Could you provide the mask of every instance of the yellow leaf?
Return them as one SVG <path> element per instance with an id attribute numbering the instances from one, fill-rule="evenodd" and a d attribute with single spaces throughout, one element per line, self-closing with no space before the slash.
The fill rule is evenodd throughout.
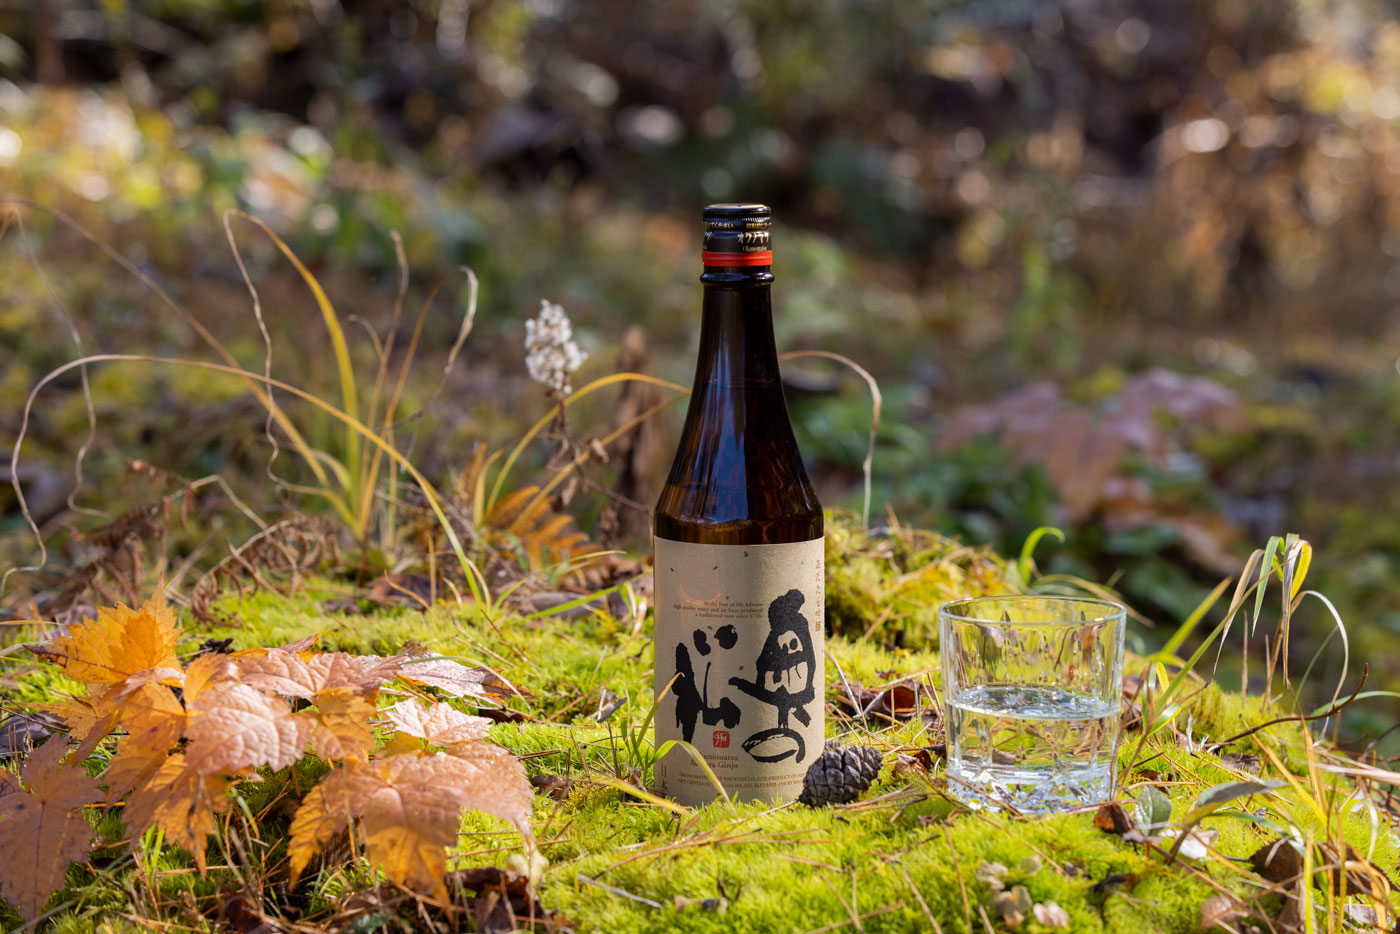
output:
<path id="1" fill-rule="evenodd" d="M 105 711 L 99 711 L 90 698 L 67 696 L 59 699 L 53 707 L 53 712 L 62 718 L 69 729 L 71 736 L 81 742 L 102 738 L 112 727 L 113 721 Z"/>
<path id="2" fill-rule="evenodd" d="M 146 683 L 139 686 L 111 707 L 112 713 L 129 732 L 121 741 L 103 776 L 103 780 L 108 786 L 108 802 L 115 801 L 157 769 L 164 762 L 172 747 L 181 738 L 186 722 L 185 708 L 170 689 L 158 683 Z M 104 698 L 103 705 L 110 703 Z"/>
<path id="3" fill-rule="evenodd" d="M 55 735 L 32 753 L 22 772 L 23 788 L 11 783 L 0 795 L 0 867 L 0 893 L 29 921 L 39 916 L 52 891 L 62 886 L 68 866 L 85 855 L 95 834 L 82 813 L 82 806 L 101 799 L 97 782 L 87 776 L 79 764 L 59 765 L 67 749 L 67 738 Z"/>
<path id="4" fill-rule="evenodd" d="M 313 633 L 295 641 L 275 648 L 296 654 L 310 651 L 320 641 L 320 633 Z M 234 659 L 263 655 L 273 650 L 272 648 L 258 647 L 252 647 L 231 653 L 228 657 Z"/>
<path id="5" fill-rule="evenodd" d="M 350 819 L 364 804 L 354 786 L 355 780 L 366 767 L 363 763 L 356 761 L 331 771 L 313 788 L 305 794 L 291 824 L 288 848 L 291 881 L 294 883 L 315 855 L 348 826 Z"/>
<path id="6" fill-rule="evenodd" d="M 148 683 L 139 686 L 113 701 L 103 700 L 115 714 L 118 722 L 144 745 L 169 747 L 181 736 L 185 719 L 185 709 L 170 688 L 158 683 Z"/>
<path id="7" fill-rule="evenodd" d="M 1290 601 L 1296 600 L 1298 595 L 1304 584 L 1311 562 L 1313 550 L 1311 544 L 1305 540 L 1300 540 L 1295 547 L 1297 552 L 1296 569 L 1293 574 L 1291 589 L 1289 596 Z M 1294 558 L 1291 553 L 1288 558 Z"/>
<path id="8" fill-rule="evenodd" d="M 376 701 L 372 698 L 344 688 L 320 693 L 317 697 L 315 709 L 299 715 L 309 716 L 313 723 L 309 742 L 312 753 L 323 759 L 366 759 L 375 746 L 375 733 L 371 721 L 376 713 Z"/>
<path id="9" fill-rule="evenodd" d="M 115 803 L 151 776 L 164 765 L 170 754 L 170 747 L 156 748 L 134 742 L 129 735 L 121 740 L 102 775 L 102 780 L 108 787 L 106 799 L 109 805 Z"/>
<path id="10" fill-rule="evenodd" d="M 59 664 L 66 676 L 86 684 L 116 683 L 149 669 L 180 669 L 174 646 L 181 630 L 175 625 L 174 615 L 160 594 L 137 610 L 120 605 L 115 608 L 99 608 L 97 620 L 86 620 L 46 645 L 35 647 L 35 652 Z"/>
<path id="11" fill-rule="evenodd" d="M 198 656 L 191 661 L 186 671 L 184 691 L 184 700 L 187 705 L 193 704 L 209 685 L 234 679 L 238 673 L 238 669 L 229 656 L 218 653 L 209 652 Z"/>

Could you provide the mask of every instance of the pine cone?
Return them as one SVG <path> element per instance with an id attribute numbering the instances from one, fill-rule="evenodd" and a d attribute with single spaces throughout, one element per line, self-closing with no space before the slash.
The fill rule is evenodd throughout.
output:
<path id="1" fill-rule="evenodd" d="M 803 790 L 797 801 L 812 807 L 846 803 L 856 799 L 868 788 L 878 774 L 883 760 L 882 752 L 870 747 L 853 746 L 843 749 L 835 741 L 828 741 L 823 752 L 809 767 L 804 777 Z"/>

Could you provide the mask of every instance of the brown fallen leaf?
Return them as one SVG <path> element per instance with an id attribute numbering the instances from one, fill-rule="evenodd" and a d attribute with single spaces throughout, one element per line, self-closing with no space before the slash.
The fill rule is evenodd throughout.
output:
<path id="1" fill-rule="evenodd" d="M 445 900 L 446 849 L 456 843 L 462 809 L 474 809 L 510 820 L 528 839 L 532 790 L 518 761 L 504 749 L 485 743 L 472 743 L 458 748 L 461 753 L 401 754 L 362 763 L 356 760 L 332 771 L 306 795 L 292 823 L 289 850 L 292 877 L 295 881 L 315 854 L 357 818 L 362 826 L 364 844 L 369 860 L 395 882 L 434 893 Z"/>
<path id="2" fill-rule="evenodd" d="M 132 791 L 122 812 L 129 839 L 135 839 L 153 826 L 162 829 L 166 842 L 181 846 L 193 856 L 201 876 L 206 871 L 205 852 L 207 837 L 217 828 L 216 816 L 227 811 L 231 805 L 226 794 L 231 779 L 222 775 L 200 775 L 187 761 L 184 753 L 174 753 L 149 778 Z"/>
<path id="3" fill-rule="evenodd" d="M 1387 897 L 1392 887 L 1385 872 L 1347 844 L 1345 860 L 1339 859 L 1336 849 L 1329 844 L 1318 844 L 1314 864 L 1317 869 L 1331 867 L 1332 883 L 1339 890 L 1344 887 L 1347 895 L 1365 894 L 1380 898 Z M 1251 866 L 1264 878 L 1271 882 L 1287 884 L 1296 881 L 1303 873 L 1303 858 L 1298 845 L 1287 838 L 1278 838 L 1256 850 L 1250 857 Z"/>
<path id="4" fill-rule="evenodd" d="M 437 658 L 421 661 L 414 659 L 406 660 L 398 674 L 404 679 L 413 683 L 440 689 L 455 697 L 470 697 L 495 702 L 503 700 L 516 694 L 516 690 L 492 670 L 483 666 L 468 667 L 449 659 Z"/>
<path id="5" fill-rule="evenodd" d="M 290 765 L 303 755 L 313 730 L 312 719 L 294 716 L 285 701 L 240 683 L 224 682 L 208 686 L 189 707 L 185 735 L 189 742 L 186 752 L 189 769 L 202 775 L 239 773 L 266 765 L 276 770 Z"/>
<path id="6" fill-rule="evenodd" d="M 1135 829 L 1136 825 L 1121 803 L 1115 801 L 1103 804 L 1096 810 L 1093 820 L 1095 826 L 1101 830 L 1121 835 Z"/>
<path id="7" fill-rule="evenodd" d="M 311 719 L 313 724 L 308 741 L 313 754 L 325 760 L 358 758 L 365 760 L 375 747 L 376 739 L 372 720 L 378 711 L 375 698 L 345 688 L 318 693 L 315 707 L 299 712 L 297 716 Z"/>
<path id="8" fill-rule="evenodd" d="M 400 663 L 398 659 L 375 656 L 357 656 L 344 653 L 316 654 L 304 659 L 301 654 L 280 649 L 270 649 L 265 654 L 242 657 L 237 662 L 242 682 L 249 686 L 285 695 L 313 700 L 322 691 L 347 689 L 363 693 L 376 691 L 397 674 Z"/>
<path id="9" fill-rule="evenodd" d="M 1367 895 L 1383 901 L 1387 899 L 1393 887 L 1386 873 L 1349 844 L 1344 844 L 1346 854 L 1340 859 L 1336 848 L 1329 844 L 1318 844 L 1323 863 L 1332 867 L 1333 887 L 1347 895 Z"/>
<path id="10" fill-rule="evenodd" d="M 552 915 L 539 901 L 527 877 L 521 873 L 497 867 L 476 867 L 453 871 L 447 878 L 449 886 L 458 896 L 458 900 L 466 900 L 472 912 L 475 930 L 484 934 L 505 934 L 522 929 L 533 929 L 530 920 L 547 921 Z"/>
<path id="11" fill-rule="evenodd" d="M 1204 900 L 1200 907 L 1200 929 L 1209 930 L 1218 926 L 1231 925 L 1248 916 L 1248 912 L 1243 909 L 1237 899 L 1227 895 L 1217 895 Z"/>
<path id="12" fill-rule="evenodd" d="M 386 709 L 384 713 L 399 731 L 424 739 L 435 745 L 446 746 L 484 738 L 491 723 L 487 718 L 467 715 L 444 703 L 436 703 L 426 708 L 416 700 L 408 699 Z"/>
<path id="13" fill-rule="evenodd" d="M 53 736 L 30 755 L 17 782 L 8 781 L 0 790 L 0 865 L 6 868 L 0 875 L 0 892 L 28 921 L 38 917 L 52 892 L 62 886 L 69 864 L 85 856 L 95 834 L 82 812 L 82 806 L 101 798 L 97 782 L 87 776 L 79 763 L 60 764 L 69 747 L 67 737 Z"/>
<path id="14" fill-rule="evenodd" d="M 280 934 L 286 929 L 265 914 L 260 899 L 246 892 L 233 892 L 226 896 L 218 911 L 219 920 L 222 924 L 221 930 L 226 930 L 240 934 Z"/>
<path id="15" fill-rule="evenodd" d="M 1293 842 L 1285 838 L 1279 838 L 1258 848 L 1250 857 L 1251 866 L 1266 880 L 1276 883 L 1289 883 L 1297 879 L 1302 873 L 1303 862 L 1301 854 Z"/>

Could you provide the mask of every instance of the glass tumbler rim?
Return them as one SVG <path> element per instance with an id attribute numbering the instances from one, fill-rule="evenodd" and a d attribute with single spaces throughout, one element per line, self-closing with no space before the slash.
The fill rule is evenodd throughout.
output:
<path id="1" fill-rule="evenodd" d="M 1061 595 L 1043 595 L 1011 594 L 956 598 L 942 603 L 938 609 L 939 617 L 961 623 L 994 624 L 1004 626 L 1070 626 L 1124 620 L 1126 616 L 1126 608 L 1123 604 L 1096 597 L 1077 597 Z M 1009 604 L 1033 600 L 1057 603 L 1089 604 L 1103 608 L 1102 615 L 1080 619 L 1009 620 L 999 620 L 968 616 L 954 611 L 970 604 Z"/>

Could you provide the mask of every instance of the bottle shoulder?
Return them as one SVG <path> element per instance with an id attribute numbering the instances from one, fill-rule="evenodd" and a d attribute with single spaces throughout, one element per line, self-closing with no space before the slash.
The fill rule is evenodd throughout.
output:
<path id="1" fill-rule="evenodd" d="M 653 530 L 657 538 L 673 541 L 702 544 L 737 545 L 785 544 L 810 541 L 824 538 L 824 518 L 819 507 L 815 513 L 804 511 L 766 519 L 748 517 L 723 519 L 693 516 L 679 516 L 664 512 L 659 505 L 654 517 Z"/>

